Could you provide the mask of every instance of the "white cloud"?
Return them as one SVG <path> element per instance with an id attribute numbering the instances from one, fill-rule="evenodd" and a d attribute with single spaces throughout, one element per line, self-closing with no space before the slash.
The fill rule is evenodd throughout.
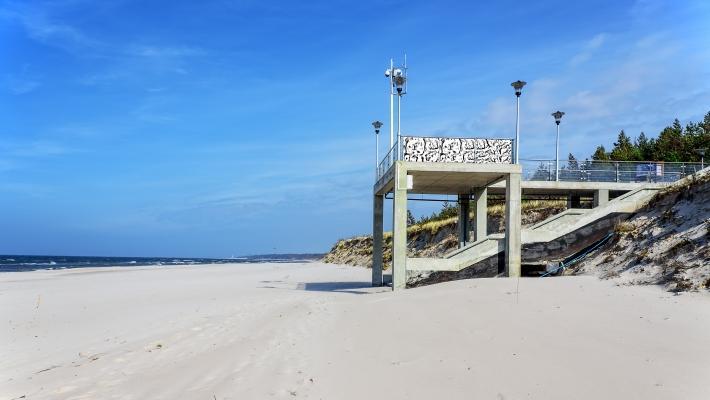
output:
<path id="1" fill-rule="evenodd" d="M 0 9 L 0 18 L 18 22 L 23 26 L 29 38 L 46 45 L 63 49 L 69 51 L 75 51 L 100 46 L 99 42 L 89 37 L 72 25 L 54 20 L 48 11 L 44 8 L 27 4 L 11 8 L 4 8 Z"/>
<path id="2" fill-rule="evenodd" d="M 710 103 L 710 87 L 707 83 L 707 63 L 703 61 L 708 48 L 686 46 L 681 38 L 671 32 L 654 32 L 649 34 L 635 35 L 633 33 L 611 35 L 605 33 L 593 36 L 583 47 L 596 62 L 583 65 L 566 64 L 528 83 L 521 98 L 521 156 L 525 158 L 554 157 L 554 123 L 550 113 L 558 109 L 567 113 L 563 119 L 561 153 L 573 152 L 580 157 L 588 156 L 598 144 L 611 144 L 621 129 L 634 136 L 643 131 L 648 135 L 655 135 L 676 117 L 682 120 L 702 118 Z M 492 98 L 476 116 L 466 119 L 449 118 L 448 126 L 439 131 L 445 133 L 454 131 L 465 134 L 494 137 L 513 137 L 515 125 L 515 98 L 506 91 L 506 96 Z"/>
<path id="3" fill-rule="evenodd" d="M 572 66 L 577 66 L 586 62 L 591 59 L 596 50 L 600 48 L 607 40 L 609 34 L 603 33 L 599 33 L 592 38 L 583 45 L 581 50 L 574 56 L 570 59 L 569 64 Z"/>
<path id="4" fill-rule="evenodd" d="M 206 54 L 205 50 L 199 48 L 186 46 L 166 46 L 144 45 L 131 45 L 127 50 L 127 54 L 135 56 L 154 58 L 177 58 L 199 56 Z"/>

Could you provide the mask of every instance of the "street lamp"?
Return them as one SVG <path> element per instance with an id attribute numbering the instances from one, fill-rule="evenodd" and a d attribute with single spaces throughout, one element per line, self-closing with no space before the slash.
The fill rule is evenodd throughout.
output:
<path id="1" fill-rule="evenodd" d="M 557 129 L 556 142 L 556 169 L 555 180 L 559 182 L 559 134 L 560 124 L 561 120 L 565 113 L 558 110 L 550 115 L 554 117 Z"/>
<path id="2" fill-rule="evenodd" d="M 376 139 L 376 174 L 376 176 L 378 171 L 377 170 L 379 166 L 379 135 L 380 129 L 383 125 L 383 123 L 378 120 L 377 120 L 373 122 L 372 121 L 372 125 L 375 129 Z"/>
<path id="3" fill-rule="evenodd" d="M 397 113 L 397 142 L 402 146 L 401 139 L 401 100 L 403 95 L 406 94 L 407 81 L 406 74 L 406 55 L 405 58 L 405 65 L 402 69 L 398 68 L 394 70 L 394 82 L 398 98 Z"/>
<path id="4" fill-rule="evenodd" d="M 400 67 L 395 67 L 392 58 L 390 61 L 390 67 L 385 71 L 385 75 L 390 81 L 390 149 L 392 149 L 394 145 L 394 99 L 395 93 L 398 97 L 397 120 L 397 142 L 399 143 L 401 132 L 401 98 L 407 91 L 407 80 L 406 73 L 407 69 L 406 62 L 406 54 L 405 59 L 404 66 Z"/>
<path id="5" fill-rule="evenodd" d="M 522 92 L 522 88 L 526 85 L 525 81 L 518 80 L 510 84 L 515 89 L 516 101 L 516 126 L 515 149 L 515 163 L 518 164 L 519 162 L 519 113 L 520 115 L 519 108 L 519 100 Z"/>

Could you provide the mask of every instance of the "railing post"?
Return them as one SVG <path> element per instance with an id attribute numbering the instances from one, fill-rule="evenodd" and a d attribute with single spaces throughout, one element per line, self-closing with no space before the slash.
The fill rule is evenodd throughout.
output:
<path id="1" fill-rule="evenodd" d="M 615 163 L 616 176 L 616 182 L 619 182 L 619 163 L 617 163 L 619 162 Z"/>

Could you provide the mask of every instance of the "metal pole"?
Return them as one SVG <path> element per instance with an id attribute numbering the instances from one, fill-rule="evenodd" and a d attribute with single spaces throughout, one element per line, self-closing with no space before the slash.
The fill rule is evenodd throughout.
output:
<path id="1" fill-rule="evenodd" d="M 398 147 L 400 147 L 402 143 L 401 142 L 401 98 L 402 98 L 401 94 L 398 94 L 397 118 L 398 119 L 397 124 L 397 139 Z"/>
<path id="2" fill-rule="evenodd" d="M 376 180 L 379 176 L 379 135 L 377 131 L 376 133 L 376 160 L 375 164 L 376 170 Z"/>
<path id="3" fill-rule="evenodd" d="M 559 181 L 559 135 L 560 123 L 558 122 L 556 123 L 557 127 L 556 146 L 556 172 L 555 177 L 556 177 L 555 181 Z"/>
<path id="4" fill-rule="evenodd" d="M 519 101 L 520 95 L 516 95 L 516 127 L 515 148 L 515 163 L 519 165 L 519 113 L 520 115 L 519 108 Z"/>
<path id="5" fill-rule="evenodd" d="M 389 148 L 392 149 L 394 142 L 394 76 L 393 59 L 391 59 L 390 66 L 390 125 L 390 144 Z"/>

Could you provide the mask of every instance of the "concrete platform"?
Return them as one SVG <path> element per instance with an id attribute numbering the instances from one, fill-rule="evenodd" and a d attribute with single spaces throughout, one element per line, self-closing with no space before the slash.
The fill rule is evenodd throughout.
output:
<path id="1" fill-rule="evenodd" d="M 397 161 L 401 168 L 405 169 L 407 174 L 412 176 L 412 187 L 407 189 L 409 193 L 424 194 L 460 194 L 471 193 L 472 188 L 481 187 L 490 187 L 496 182 L 501 194 L 505 194 L 505 177 L 512 173 L 521 174 L 521 165 L 511 164 L 493 164 L 425 162 L 417 162 Z M 384 194 L 392 191 L 394 186 L 394 164 L 374 186 L 374 194 Z"/>

